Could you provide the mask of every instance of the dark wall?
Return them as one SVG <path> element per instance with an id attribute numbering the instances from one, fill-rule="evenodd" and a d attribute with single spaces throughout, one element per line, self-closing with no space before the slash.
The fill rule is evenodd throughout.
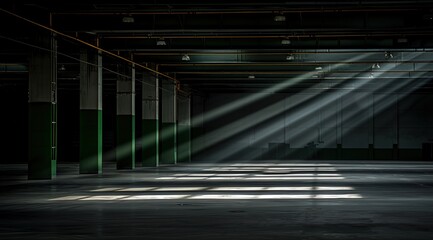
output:
<path id="1" fill-rule="evenodd" d="M 382 93 L 360 92 L 327 92 L 317 93 L 257 94 L 224 94 L 218 93 L 209 95 L 205 105 L 205 117 L 221 109 L 224 113 L 215 118 L 205 119 L 204 127 L 206 133 L 201 139 L 205 146 L 201 149 L 202 156 L 215 161 L 239 159 L 381 159 L 421 160 L 422 144 L 433 139 L 433 112 L 428 110 L 433 100 L 433 95 L 417 93 Z M 248 98 L 249 102 L 229 111 L 227 110 Z"/>
<path id="2" fill-rule="evenodd" d="M 58 127 L 58 153 L 58 161 L 78 162 L 79 156 L 79 129 L 80 125 L 79 110 L 79 90 L 59 90 L 58 93 L 57 111 L 58 113 L 57 117 Z"/>
<path id="3" fill-rule="evenodd" d="M 28 133 L 28 92 L 26 83 L 12 84 L 2 84 L 0 86 L 0 108 L 3 112 L 0 116 L 0 131 L 1 135 L 0 153 L 1 151 L 0 163 L 18 163 L 27 162 L 28 136 L 27 131 Z"/>

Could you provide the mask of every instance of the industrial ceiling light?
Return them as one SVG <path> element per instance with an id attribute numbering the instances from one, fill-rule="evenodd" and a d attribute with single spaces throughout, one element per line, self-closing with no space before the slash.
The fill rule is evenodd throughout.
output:
<path id="1" fill-rule="evenodd" d="M 324 69 L 320 66 L 316 67 L 315 66 L 315 70 L 320 70 Z"/>
<path id="2" fill-rule="evenodd" d="M 190 58 L 188 54 L 184 54 L 182 57 L 182 61 L 190 61 Z"/>
<path id="3" fill-rule="evenodd" d="M 123 17 L 122 22 L 127 23 L 134 23 L 135 19 L 131 16 L 130 15 L 128 16 Z"/>
<path id="4" fill-rule="evenodd" d="M 286 17 L 284 15 L 280 14 L 281 15 L 277 15 L 274 17 L 274 21 L 277 22 L 282 22 L 286 21 Z"/>
<path id="5" fill-rule="evenodd" d="M 64 65 L 62 64 L 59 69 L 61 71 L 65 71 L 66 69 Z"/>
<path id="6" fill-rule="evenodd" d="M 372 65 L 372 69 L 380 69 L 380 64 L 378 63 L 376 63 Z"/>
<path id="7" fill-rule="evenodd" d="M 426 14 L 422 17 L 426 20 L 433 20 L 433 15 L 431 14 Z"/>
<path id="8" fill-rule="evenodd" d="M 292 42 L 288 39 L 282 39 L 281 42 L 282 45 L 290 45 L 291 43 Z"/>
<path id="9" fill-rule="evenodd" d="M 392 53 L 388 51 L 385 51 L 384 57 L 386 58 L 384 59 L 392 59 L 394 57 Z"/>
<path id="10" fill-rule="evenodd" d="M 166 46 L 167 44 L 165 40 L 163 39 L 165 38 L 159 38 L 161 39 L 157 40 L 156 45 L 159 46 Z"/>
<path id="11" fill-rule="evenodd" d="M 293 54 L 289 54 L 286 56 L 286 60 L 289 61 L 293 61 L 295 58 Z"/>
<path id="12" fill-rule="evenodd" d="M 407 43 L 408 41 L 408 39 L 406 38 L 398 38 L 397 41 L 399 43 Z"/>
<path id="13" fill-rule="evenodd" d="M 254 79 L 256 77 L 252 74 L 251 74 L 247 77 L 250 79 Z"/>

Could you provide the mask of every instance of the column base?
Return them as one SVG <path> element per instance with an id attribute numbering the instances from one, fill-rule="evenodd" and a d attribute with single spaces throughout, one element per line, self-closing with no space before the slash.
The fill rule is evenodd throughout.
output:
<path id="1" fill-rule="evenodd" d="M 33 103 L 29 103 L 29 144 L 28 175 L 28 179 L 53 179 L 56 175 L 56 160 L 52 158 L 53 152 L 52 145 L 53 147 L 52 126 L 52 102 L 35 102 Z"/>
<path id="2" fill-rule="evenodd" d="M 102 174 L 102 110 L 81 110 L 80 113 L 80 168 L 79 170 L 80 174 Z"/>

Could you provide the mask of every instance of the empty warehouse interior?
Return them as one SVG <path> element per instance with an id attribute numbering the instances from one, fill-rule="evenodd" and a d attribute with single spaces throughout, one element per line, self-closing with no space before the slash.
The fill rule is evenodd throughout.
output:
<path id="1" fill-rule="evenodd" d="M 0 2 L 0 110 L 1 149 L 0 166 L 0 238 L 5 239 L 276 239 L 402 239 L 431 240 L 433 232 L 433 1 L 376 0 L 354 1 L 190 1 L 176 0 L 154 1 L 46 1 L 20 0 Z"/>

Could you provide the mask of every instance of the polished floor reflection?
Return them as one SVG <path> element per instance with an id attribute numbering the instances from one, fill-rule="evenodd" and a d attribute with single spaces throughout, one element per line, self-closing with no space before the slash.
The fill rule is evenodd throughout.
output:
<path id="1" fill-rule="evenodd" d="M 430 239 L 433 234 L 433 164 L 429 162 L 317 161 L 301 161 L 271 162 L 261 162 L 184 164 L 153 169 L 138 168 L 131 171 L 116 171 L 113 164 L 105 165 L 103 176 L 87 175 L 77 175 L 77 166 L 73 164 L 59 165 L 59 177 L 51 181 L 26 181 L 26 165 L 1 165 L 0 226 L 0 239 L 84 239 L 88 238 L 107 239 L 284 239 L 295 237 L 299 239 L 407 239 L 407 233 L 417 239 Z"/>

